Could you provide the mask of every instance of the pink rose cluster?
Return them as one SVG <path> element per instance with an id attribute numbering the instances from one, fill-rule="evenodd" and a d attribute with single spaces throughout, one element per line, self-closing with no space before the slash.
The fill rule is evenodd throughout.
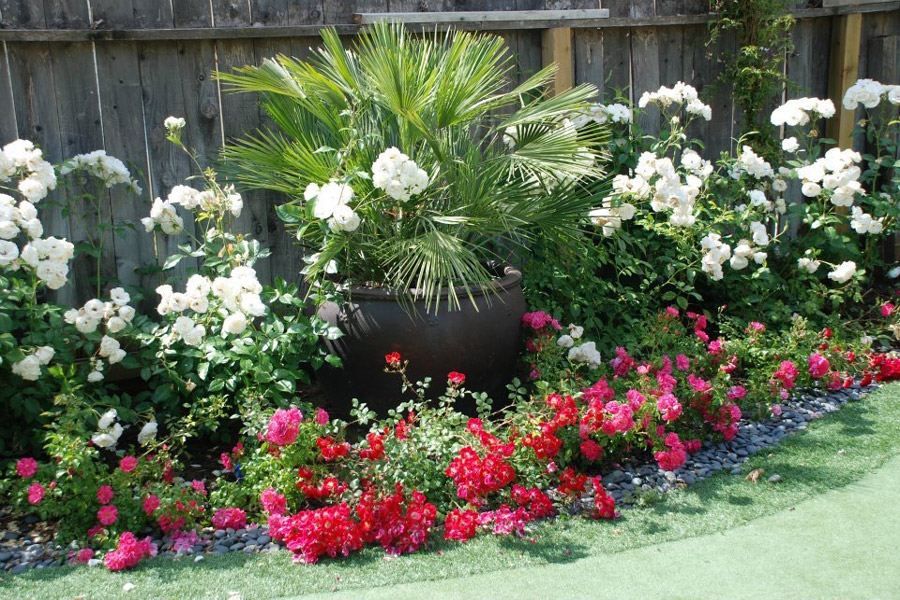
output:
<path id="1" fill-rule="evenodd" d="M 270 419 L 267 430 L 266 439 L 268 442 L 277 446 L 286 446 L 292 444 L 297 439 L 299 432 L 299 426 L 303 419 L 302 413 L 296 408 L 289 409 L 277 409 Z"/>
<path id="2" fill-rule="evenodd" d="M 223 530 L 230 528 L 237 530 L 245 527 L 247 521 L 246 512 L 238 508 L 221 508 L 216 511 L 211 521 L 214 528 Z"/>
<path id="3" fill-rule="evenodd" d="M 117 548 L 106 555 L 104 561 L 107 568 L 112 571 L 119 571 L 132 568 L 145 558 L 156 556 L 157 552 L 157 546 L 153 544 L 149 536 L 142 540 L 137 540 L 134 534 L 130 532 L 125 532 L 120 535 Z"/>

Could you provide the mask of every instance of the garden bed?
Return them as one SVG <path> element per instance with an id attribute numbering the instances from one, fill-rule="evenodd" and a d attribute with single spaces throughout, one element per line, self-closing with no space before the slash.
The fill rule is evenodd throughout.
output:
<path id="1" fill-rule="evenodd" d="M 742 465 L 755 454 L 774 447 L 786 436 L 807 429 L 807 423 L 838 410 L 849 402 L 862 400 L 871 392 L 881 387 L 878 383 L 863 387 L 856 381 L 851 387 L 830 392 L 817 390 L 799 391 L 784 407 L 780 414 L 761 422 L 741 420 L 738 433 L 733 440 L 726 442 L 707 442 L 687 459 L 683 466 L 673 471 L 666 471 L 654 463 L 626 462 L 602 477 L 604 487 L 620 506 L 627 508 L 656 500 L 662 495 L 696 483 L 723 471 L 736 475 L 746 474 Z M 53 542 L 54 526 L 35 517 L 12 520 L 8 508 L 3 510 L 0 522 L 0 564 L 3 570 L 16 574 L 65 564 L 71 557 L 72 551 Z M 265 524 L 251 523 L 239 530 L 204 528 L 193 544 L 168 537 L 153 539 L 162 557 L 193 557 L 195 561 L 203 560 L 205 555 L 220 555 L 230 552 L 254 553 L 283 551 L 283 545 L 273 541 Z M 594 496 L 588 493 L 584 498 L 570 505 L 568 512 L 575 514 L 591 510 L 594 504 Z M 772 484 L 780 482 L 780 475 L 772 472 L 763 478 Z M 100 565 L 102 561 L 93 558 L 87 562 L 91 566 Z"/>

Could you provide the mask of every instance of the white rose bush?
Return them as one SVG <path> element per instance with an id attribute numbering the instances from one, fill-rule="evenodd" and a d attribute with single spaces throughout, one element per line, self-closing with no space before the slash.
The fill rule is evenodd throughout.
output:
<path id="1" fill-rule="evenodd" d="M 717 120 L 692 87 L 681 82 L 642 94 L 636 107 L 627 110 L 631 118 L 609 119 L 613 107 L 629 106 L 623 98 L 610 105 L 598 105 L 570 117 L 582 129 L 594 121 L 585 115 L 599 115 L 612 134 L 609 144 L 611 193 L 588 215 L 596 228 L 594 251 L 569 259 L 588 277 L 591 268 L 612 278 L 611 282 L 584 282 L 595 291 L 586 294 L 624 298 L 642 308 L 673 302 L 682 308 L 699 301 L 741 306 L 778 306 L 780 293 L 815 314 L 823 314 L 849 300 L 859 301 L 866 284 L 880 264 L 879 242 L 897 228 L 898 174 L 895 163 L 898 104 L 896 87 L 862 79 L 847 91 L 842 106 L 867 111 L 858 131 L 867 138 L 871 153 L 836 147 L 820 133 L 825 120 L 836 114 L 831 100 L 806 97 L 789 100 L 771 112 L 770 123 L 782 130 L 781 153 L 762 155 L 746 139 L 736 140 L 734 153 L 725 153 L 714 163 L 702 158 L 702 141 L 691 137 L 692 122 Z M 658 111 L 663 128 L 659 136 L 644 136 L 636 122 L 641 111 Z M 578 279 L 551 269 L 539 248 L 532 264 L 541 277 Z M 537 297 L 546 302 L 559 285 L 541 281 L 535 288 L 548 287 Z M 571 306 L 567 318 L 585 318 L 585 306 Z M 586 321 L 593 326 L 607 325 L 600 314 Z M 630 326 L 612 329 L 617 336 Z"/>

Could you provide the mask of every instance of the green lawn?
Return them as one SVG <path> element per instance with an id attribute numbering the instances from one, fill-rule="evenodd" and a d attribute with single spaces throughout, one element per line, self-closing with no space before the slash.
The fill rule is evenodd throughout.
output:
<path id="1" fill-rule="evenodd" d="M 786 439 L 777 448 L 751 459 L 745 469 L 763 467 L 769 474 L 781 474 L 781 484 L 751 484 L 741 477 L 722 474 L 670 495 L 652 506 L 628 511 L 616 522 L 592 522 L 575 519 L 548 524 L 535 530 L 534 539 L 480 537 L 462 545 L 437 542 L 432 551 L 391 559 L 375 548 L 343 560 L 326 559 L 314 566 L 293 565 L 287 552 L 270 555 L 226 555 L 194 563 L 192 559 L 155 559 L 130 572 L 113 574 L 101 569 L 64 567 L 2 578 L 0 598 L 121 598 L 124 583 L 136 585 L 126 598 L 227 598 L 233 590 L 243 599 L 287 597 L 346 589 L 348 597 L 379 594 L 377 587 L 442 579 L 453 579 L 427 588 L 451 596 L 477 597 L 479 588 L 486 597 L 503 597 L 503 583 L 527 582 L 530 575 L 561 573 L 560 591 L 576 583 L 581 567 L 608 560 L 619 565 L 626 556 L 659 551 L 664 547 L 639 549 L 681 539 L 679 552 L 702 552 L 690 538 L 727 531 L 769 514 L 779 518 L 799 503 L 864 478 L 900 452 L 900 384 L 894 384 L 843 410 L 811 424 L 809 430 Z M 697 573 L 683 572 L 684 581 L 697 582 L 708 567 L 700 560 L 690 563 Z M 762 561 L 760 578 L 767 578 L 764 546 L 747 546 L 756 561 Z M 401 586 L 396 597 L 430 596 L 423 587 Z M 834 524 L 824 524 L 829 531 L 841 526 L 841 511 L 834 510 Z M 770 569 L 776 571 L 789 567 L 773 554 Z M 860 499 L 839 501 L 834 502 L 848 510 Z M 591 596 L 591 591 L 575 588 L 569 596 Z M 848 556 L 868 551 L 850 546 L 846 549 Z M 633 578 L 653 578 L 653 572 L 634 573 Z M 805 539 L 804 546 L 816 547 L 817 539 Z M 740 588 L 744 597 L 757 595 L 747 588 Z M 598 583 L 604 581 L 603 573 L 593 573 Z M 895 594 L 880 593 L 874 595 L 900 596 L 900 587 Z M 493 572 L 491 577 L 467 577 Z M 886 501 L 873 507 L 887 509 Z M 821 514 L 830 514 L 827 503 Z M 815 502 L 829 502 L 827 495 Z M 739 529 L 725 535 L 741 535 Z M 856 567 L 848 561 L 848 572 Z"/>

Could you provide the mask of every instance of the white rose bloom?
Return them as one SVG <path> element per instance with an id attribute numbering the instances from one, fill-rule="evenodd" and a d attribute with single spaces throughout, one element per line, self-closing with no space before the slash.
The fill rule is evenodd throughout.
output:
<path id="1" fill-rule="evenodd" d="M 204 295 L 204 296 L 193 297 L 191 300 L 190 307 L 191 310 L 199 314 L 204 314 L 208 311 L 209 307 L 209 300 L 208 296 Z"/>
<path id="2" fill-rule="evenodd" d="M 130 296 L 122 287 L 117 287 L 110 290 L 110 299 L 116 306 L 121 307 L 127 305 L 131 300 Z"/>
<path id="3" fill-rule="evenodd" d="M 846 261 L 835 267 L 828 275 L 828 277 L 837 283 L 844 283 L 850 280 L 855 275 L 857 267 L 855 261 Z"/>
<path id="4" fill-rule="evenodd" d="M 139 432 L 137 437 L 139 444 L 143 445 L 155 439 L 158 431 L 158 426 L 156 421 L 150 421 L 145 424 Z"/>
<path id="5" fill-rule="evenodd" d="M 168 303 L 171 311 L 178 313 L 183 312 L 189 308 L 191 300 L 189 296 L 180 292 L 173 292 L 168 298 Z"/>
<path id="6" fill-rule="evenodd" d="M 330 182 L 322 186 L 316 198 L 313 211 L 314 216 L 319 219 L 327 219 L 331 217 L 337 207 L 343 204 L 347 204 L 354 196 L 354 192 L 350 186 L 334 182 Z"/>
<path id="7" fill-rule="evenodd" d="M 10 264 L 19 257 L 19 251 L 18 247 L 15 243 L 4 240 L 0 240 L 0 266 L 6 266 Z"/>
<path id="8" fill-rule="evenodd" d="M 118 313 L 121 318 L 127 322 L 131 322 L 135 314 L 135 309 L 130 306 L 124 306 L 119 309 Z"/>
<path id="9" fill-rule="evenodd" d="M 211 282 L 209 278 L 198 274 L 193 274 L 188 280 L 186 284 L 186 293 L 193 297 L 204 296 L 208 295 L 211 289 Z"/>
<path id="10" fill-rule="evenodd" d="M 186 345 L 195 347 L 200 345 L 205 337 L 206 331 L 205 327 L 202 325 L 198 325 L 183 336 L 183 338 Z"/>
<path id="11" fill-rule="evenodd" d="M 341 205 L 336 208 L 329 223 L 330 228 L 335 232 L 340 231 L 352 232 L 357 229 L 360 223 L 360 218 L 348 205 Z"/>
<path id="12" fill-rule="evenodd" d="M 797 260 L 799 268 L 806 271 L 811 274 L 816 272 L 820 265 L 820 261 L 804 257 Z"/>
<path id="13" fill-rule="evenodd" d="M 265 304 L 262 301 L 259 294 L 246 292 L 241 294 L 239 301 L 239 305 L 242 312 L 255 317 L 261 317 L 265 315 L 267 311 Z"/>
<path id="14" fill-rule="evenodd" d="M 180 117 L 168 116 L 164 121 L 164 125 L 168 131 L 179 131 L 186 126 L 186 120 Z"/>
<path id="15" fill-rule="evenodd" d="M 55 350 L 51 347 L 47 346 L 41 346 L 35 350 L 33 355 L 38 359 L 41 365 L 47 365 L 51 361 L 55 354 Z"/>
<path id="16" fill-rule="evenodd" d="M 0 221 L 0 239 L 10 240 L 14 238 L 19 234 L 20 230 L 16 223 L 10 220 Z"/>
<path id="17" fill-rule="evenodd" d="M 230 334 L 238 335 L 244 332 L 248 324 L 246 316 L 240 312 L 235 312 L 227 317 L 224 321 L 222 327 L 222 336 L 224 337 Z"/>
<path id="18" fill-rule="evenodd" d="M 103 380 L 104 376 L 102 371 L 93 370 L 89 373 L 87 377 L 87 381 L 91 383 L 95 383 Z"/>
<path id="19" fill-rule="evenodd" d="M 194 328 L 195 324 L 193 320 L 189 317 L 183 316 L 179 316 L 176 320 L 173 326 L 173 330 L 181 336 L 183 336 Z"/>
<path id="20" fill-rule="evenodd" d="M 20 223 L 27 233 L 28 237 L 32 239 L 40 238 L 43 235 L 44 231 L 43 225 L 39 219 L 35 218 L 30 220 L 24 221 L 24 220 Z"/>
<path id="21" fill-rule="evenodd" d="M 900 85 L 892 85 L 888 86 L 884 86 L 887 88 L 887 98 L 890 103 L 896 105 L 900 105 Z"/>
<path id="22" fill-rule="evenodd" d="M 735 253 L 730 260 L 730 265 L 733 270 L 741 270 L 748 266 L 749 262 L 745 256 L 741 256 Z"/>
<path id="23" fill-rule="evenodd" d="M 64 264 L 56 263 L 45 261 L 41 261 L 36 268 L 35 274 L 46 284 L 48 288 L 55 290 L 62 288 L 67 282 L 68 266 Z"/>
<path id="24" fill-rule="evenodd" d="M 122 349 L 117 349 L 110 353 L 108 360 L 109 364 L 115 364 L 121 362 L 127 355 L 126 351 Z"/>
<path id="25" fill-rule="evenodd" d="M 75 326 L 78 331 L 83 334 L 94 333 L 99 325 L 99 320 L 86 315 L 79 315 L 76 319 L 74 323 Z"/>
<path id="26" fill-rule="evenodd" d="M 792 153 L 796 152 L 799 148 L 799 143 L 796 137 L 789 137 L 781 141 L 782 148 L 785 152 Z"/>
<path id="27" fill-rule="evenodd" d="M 125 328 L 127 324 L 125 320 L 120 317 L 116 316 L 112 317 L 107 321 L 106 326 L 107 331 L 111 333 L 117 333 L 121 331 Z"/>
<path id="28" fill-rule="evenodd" d="M 768 256 L 766 252 L 758 251 L 753 253 L 753 258 L 754 262 L 761 265 L 765 262 Z"/>
<path id="29" fill-rule="evenodd" d="M 179 205 L 188 210 L 192 210 L 198 207 L 200 202 L 199 197 L 200 192 L 192 187 L 184 185 L 176 185 L 171 190 L 167 198 L 167 202 L 173 205 Z"/>
<path id="30" fill-rule="evenodd" d="M 599 368 L 603 365 L 601 356 L 595 345 L 595 342 L 591 341 L 583 344 L 579 346 L 573 347 L 569 350 L 568 359 L 574 362 L 582 362 L 586 363 L 593 368 Z"/>
<path id="31" fill-rule="evenodd" d="M 40 378 L 41 372 L 41 363 L 37 356 L 33 355 L 25 357 L 23 360 L 13 363 L 11 368 L 12 372 L 27 381 L 36 381 Z"/>
<path id="32" fill-rule="evenodd" d="M 573 324 L 568 324 L 569 335 L 574 339 L 580 339 L 583 335 L 585 329 L 581 326 Z"/>
<path id="33" fill-rule="evenodd" d="M 307 202 L 315 198 L 319 194 L 320 190 L 320 186 L 315 183 L 311 183 L 304 189 L 304 198 Z"/>
<path id="34" fill-rule="evenodd" d="M 100 346 L 98 352 L 100 356 L 107 357 L 116 351 L 120 349 L 120 344 L 117 340 L 106 335 L 104 335 L 101 340 Z"/>
<path id="35" fill-rule="evenodd" d="M 116 444 L 117 440 L 115 436 L 110 433 L 106 432 L 102 432 L 100 433 L 96 433 L 93 437 L 92 435 L 91 441 L 97 446 L 101 448 L 107 448 L 112 446 Z"/>
<path id="36" fill-rule="evenodd" d="M 101 417 L 98 422 L 98 428 L 102 430 L 108 429 L 118 417 L 116 409 L 111 409 L 104 413 Z"/>
<path id="37" fill-rule="evenodd" d="M 564 348 L 570 348 L 574 346 L 574 342 L 573 338 L 569 335 L 566 334 L 559 337 L 557 341 L 557 345 Z"/>
<path id="38" fill-rule="evenodd" d="M 821 185 L 811 181 L 806 181 L 802 186 L 801 190 L 803 195 L 807 197 L 814 198 L 818 196 L 822 191 Z"/>
<path id="39" fill-rule="evenodd" d="M 228 205 L 228 209 L 231 213 L 233 217 L 237 218 L 240 217 L 244 204 L 243 200 L 240 194 L 236 193 L 231 193 L 227 195 Z"/>
<path id="40" fill-rule="evenodd" d="M 890 270 L 889 270 L 887 274 L 888 278 L 895 279 L 900 276 L 900 266 L 895 266 L 895 267 Z"/>

